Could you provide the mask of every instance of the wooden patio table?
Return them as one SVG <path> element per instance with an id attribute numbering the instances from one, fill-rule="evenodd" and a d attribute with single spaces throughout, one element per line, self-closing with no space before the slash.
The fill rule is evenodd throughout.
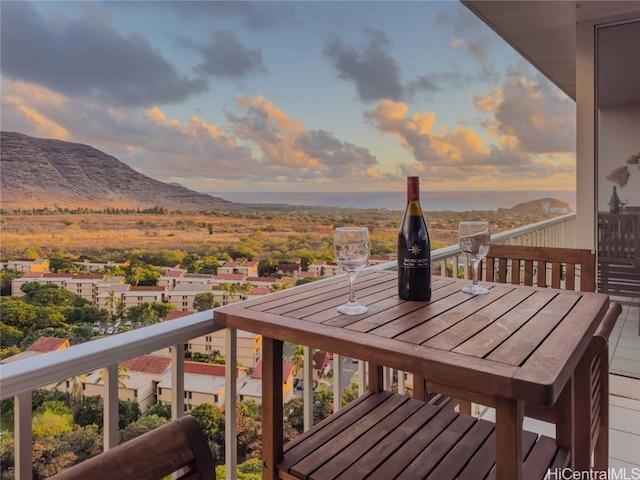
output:
<path id="1" fill-rule="evenodd" d="M 369 391 L 382 391 L 382 365 L 428 378 L 429 389 L 496 408 L 496 476 L 498 480 L 517 480 L 522 478 L 521 432 L 525 405 L 540 406 L 555 404 L 561 394 L 567 409 L 566 425 L 559 426 L 556 440 L 560 446 L 571 447 L 574 417 L 572 388 L 573 372 L 608 307 L 608 296 L 602 294 L 500 284 L 483 284 L 491 290 L 488 295 L 472 296 L 459 291 L 470 281 L 434 276 L 432 284 L 433 294 L 430 302 L 403 301 L 397 297 L 397 272 L 370 268 L 362 271 L 356 281 L 356 299 L 369 308 L 366 314 L 351 316 L 339 314 L 335 308 L 348 300 L 348 282 L 345 276 L 334 277 L 216 309 L 214 315 L 215 324 L 263 335 L 263 479 L 278 479 L 277 464 L 283 460 L 282 355 L 283 340 L 369 361 Z"/>

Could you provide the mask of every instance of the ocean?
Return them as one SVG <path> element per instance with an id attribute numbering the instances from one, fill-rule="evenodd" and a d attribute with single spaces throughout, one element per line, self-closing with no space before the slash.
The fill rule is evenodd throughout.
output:
<path id="1" fill-rule="evenodd" d="M 208 194 L 235 202 L 253 204 L 282 204 L 307 206 L 370 208 L 396 210 L 404 210 L 406 203 L 406 192 L 400 192 L 212 192 Z M 510 208 L 522 203 L 548 197 L 568 203 L 572 210 L 576 211 L 576 203 L 575 192 L 559 191 L 424 191 L 420 191 L 422 208 L 426 211 L 455 211 L 496 210 L 500 208 Z"/>

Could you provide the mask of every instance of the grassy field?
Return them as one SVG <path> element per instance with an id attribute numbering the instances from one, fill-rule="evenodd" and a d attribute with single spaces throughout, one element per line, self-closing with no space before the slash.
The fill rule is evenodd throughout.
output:
<path id="1" fill-rule="evenodd" d="M 134 249 L 156 250 L 165 249 L 214 254 L 238 244 L 249 245 L 260 256 L 304 249 L 317 253 L 330 254 L 332 249 L 333 227 L 344 225 L 367 225 L 371 232 L 374 253 L 390 253 L 395 251 L 395 238 L 402 213 L 383 210 L 336 209 L 321 208 L 309 209 L 284 208 L 280 209 L 248 209 L 242 212 L 211 214 L 147 214 L 59 213 L 43 215 L 19 214 L 4 214 L 1 221 L 0 242 L 0 257 L 5 259 L 37 254 L 43 257 L 53 252 L 65 252 L 74 255 L 87 254 L 105 258 L 115 258 Z M 433 249 L 453 244 L 457 241 L 457 225 L 460 220 L 482 219 L 491 221 L 494 233 L 541 220 L 546 216 L 500 210 L 485 212 L 426 212 Z"/>

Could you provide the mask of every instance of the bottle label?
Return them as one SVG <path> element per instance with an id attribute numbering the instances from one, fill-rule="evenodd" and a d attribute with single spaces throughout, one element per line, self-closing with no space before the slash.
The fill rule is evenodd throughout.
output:
<path id="1" fill-rule="evenodd" d="M 415 244 L 407 249 L 400 249 L 398 253 L 398 266 L 406 268 L 426 268 L 430 267 L 430 257 L 429 252 L 423 252 L 423 249 L 417 244 Z"/>

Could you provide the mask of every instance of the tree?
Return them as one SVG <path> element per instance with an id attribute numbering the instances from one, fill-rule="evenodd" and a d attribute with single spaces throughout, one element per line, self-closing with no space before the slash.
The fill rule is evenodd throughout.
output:
<path id="1" fill-rule="evenodd" d="M 204 256 L 199 263 L 199 273 L 204 274 L 208 274 L 213 275 L 217 274 L 217 269 L 221 266 L 217 258 L 212 256 Z"/>
<path id="2" fill-rule="evenodd" d="M 53 272 L 57 273 L 61 273 L 65 272 L 68 273 L 75 273 L 79 271 L 79 267 L 74 263 L 70 260 L 64 258 L 58 257 L 52 257 L 48 257 L 50 264 L 49 268 Z"/>
<path id="3" fill-rule="evenodd" d="M 2 340 L 2 346 L 4 347 L 17 346 L 20 342 L 24 335 L 21 330 L 11 325 L 7 325 L 3 322 L 0 322 L 0 337 Z"/>
<path id="4" fill-rule="evenodd" d="M 263 260 L 259 261 L 258 266 L 258 276 L 263 277 L 270 277 L 276 274 L 278 262 L 274 258 L 263 259 Z"/>
<path id="5" fill-rule="evenodd" d="M 217 459 L 219 463 L 223 463 L 225 458 L 224 451 L 225 438 L 224 427 L 224 414 L 223 410 L 216 406 L 209 404 L 202 404 L 187 412 L 197 420 L 201 427 L 215 458 Z"/>
<path id="6" fill-rule="evenodd" d="M 89 303 L 89 302 L 82 298 L 67 290 L 59 288 L 57 285 L 41 285 L 36 282 L 27 282 L 23 287 L 32 283 L 36 283 L 39 288 L 29 288 L 24 299 L 28 304 L 45 307 L 62 306 L 74 306 Z"/>
<path id="7" fill-rule="evenodd" d="M 246 300 L 246 296 L 253 294 L 253 286 L 250 282 L 246 281 L 238 285 L 238 292 L 244 300 L 245 298 Z"/>
<path id="8" fill-rule="evenodd" d="M 238 292 L 239 284 L 235 283 L 229 283 L 225 282 L 220 285 L 220 287 L 223 292 L 223 305 L 229 304 L 228 303 L 229 298 L 235 296 Z"/>
<path id="9" fill-rule="evenodd" d="M 127 400 L 125 401 L 119 400 L 119 429 L 121 430 L 125 428 L 129 425 L 137 420 L 141 417 L 141 411 L 138 402 L 134 400 Z"/>
<path id="10" fill-rule="evenodd" d="M 213 293 L 209 292 L 202 292 L 196 294 L 194 298 L 194 302 L 193 307 L 199 312 L 205 311 L 213 308 L 214 304 L 214 297 Z"/>
<path id="11" fill-rule="evenodd" d="M 110 290 L 104 302 L 105 307 L 107 307 L 113 318 L 115 313 L 115 309 L 119 304 L 123 303 L 121 298 L 118 296 L 114 290 Z"/>
<path id="12" fill-rule="evenodd" d="M 62 385 L 65 384 L 65 389 L 69 397 L 68 400 L 69 407 L 72 407 L 82 400 L 82 382 L 86 382 L 87 376 L 84 374 L 74 376 L 67 380 L 63 380 L 57 383 L 55 386 L 56 389 Z"/>
<path id="13" fill-rule="evenodd" d="M 97 425 L 98 431 L 102 431 L 103 423 L 103 419 L 102 398 L 98 394 L 93 396 L 89 396 L 82 399 L 80 408 L 75 415 L 74 420 L 79 426 Z"/>
<path id="14" fill-rule="evenodd" d="M 120 431 L 120 444 L 125 442 L 157 428 L 169 422 L 168 420 L 162 417 L 155 415 L 146 415 L 141 417 L 136 421 L 128 425 L 127 427 Z"/>
<path id="15" fill-rule="evenodd" d="M 12 287 L 11 283 L 14 278 L 20 278 L 24 276 L 24 273 L 13 270 L 6 269 L 0 271 L 0 295 L 5 296 L 11 295 L 12 291 Z"/>
<path id="16" fill-rule="evenodd" d="M 157 311 L 153 309 L 150 303 L 145 302 L 139 305 L 133 306 L 128 308 L 127 318 L 134 323 L 138 323 L 143 326 L 154 324 L 160 322 L 161 319 Z"/>
<path id="17" fill-rule="evenodd" d="M 320 388 L 313 393 L 313 423 L 316 424 L 331 415 L 333 408 L 333 396 L 331 391 L 325 388 Z M 289 425 L 300 434 L 303 432 L 303 401 L 299 397 L 295 397 L 283 405 L 283 414 L 285 421 L 285 425 Z"/>
<path id="18" fill-rule="evenodd" d="M 77 307 L 65 307 L 62 312 L 66 319 L 67 323 L 75 325 L 84 324 L 105 323 L 109 317 L 109 313 L 104 309 L 92 304 L 88 304 Z"/>
<path id="19" fill-rule="evenodd" d="M 64 432 L 72 431 L 73 426 L 73 416 L 67 405 L 62 402 L 56 401 L 51 402 L 46 402 L 34 412 L 32 422 L 32 428 L 34 437 L 45 438 L 57 436 Z"/>
<path id="20" fill-rule="evenodd" d="M 165 418 L 170 421 L 172 417 L 171 406 L 167 404 L 156 403 L 148 407 L 146 412 L 143 414 L 148 415 L 156 415 Z"/>

